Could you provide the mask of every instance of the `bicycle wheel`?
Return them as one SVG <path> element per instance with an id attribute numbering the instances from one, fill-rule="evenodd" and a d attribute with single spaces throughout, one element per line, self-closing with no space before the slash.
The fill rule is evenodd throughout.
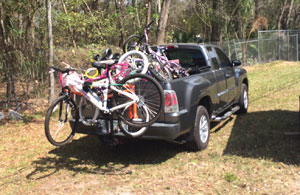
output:
<path id="1" fill-rule="evenodd" d="M 83 96 L 81 96 L 79 103 L 78 109 L 79 111 L 79 121 L 83 123 L 84 125 L 89 126 L 94 125 L 96 121 L 99 114 L 99 109 L 89 101 Z"/>
<path id="2" fill-rule="evenodd" d="M 172 69 L 174 70 L 174 75 L 175 73 L 174 77 L 176 78 L 179 78 L 184 77 L 189 75 L 183 67 L 182 67 L 178 64 L 171 62 L 169 64 Z"/>
<path id="3" fill-rule="evenodd" d="M 145 42 L 145 38 L 144 38 L 141 40 L 140 41 L 141 37 L 137 35 L 132 35 L 130 36 L 126 39 L 126 40 L 123 45 L 123 52 L 125 53 L 129 51 L 135 50 L 139 50 L 140 47 L 143 42 Z"/>
<path id="4" fill-rule="evenodd" d="M 146 73 L 148 70 L 149 62 L 147 56 L 143 53 L 139 51 L 131 51 L 127 52 L 120 57 L 118 62 L 119 64 L 124 63 L 128 63 L 132 70 L 132 73 L 137 73 L 146 74 Z"/>
<path id="5" fill-rule="evenodd" d="M 130 105 L 130 107 L 125 107 L 124 109 L 120 109 L 118 113 L 119 115 L 118 117 L 126 124 L 133 127 L 138 128 L 146 127 L 151 125 L 157 120 L 161 113 L 164 105 L 164 101 L 163 90 L 159 83 L 153 78 L 149 76 L 141 74 L 128 75 L 124 80 L 119 83 L 119 88 L 124 91 L 130 91 L 134 95 L 138 96 L 138 101 L 135 103 Z M 116 105 L 120 105 L 133 100 L 128 97 L 118 93 L 114 93 L 114 100 Z M 147 115 L 149 115 L 149 121 L 147 116 Z M 131 111 L 129 110 L 131 106 Z"/>
<path id="6" fill-rule="evenodd" d="M 153 65 L 150 69 L 149 67 L 149 70 L 152 76 L 156 78 L 159 81 L 163 81 L 161 82 L 173 80 L 173 78 L 172 74 L 169 69 L 165 66 L 160 66 L 159 64 L 155 64 L 157 65 Z"/>
<path id="7" fill-rule="evenodd" d="M 45 120 L 45 133 L 47 138 L 49 142 L 55 146 L 61 146 L 67 144 L 73 137 L 75 133 L 76 128 L 78 124 L 78 120 L 79 116 L 78 111 L 75 104 L 73 100 L 69 99 L 65 96 L 61 96 L 55 100 L 50 106 L 47 112 Z"/>
<path id="8" fill-rule="evenodd" d="M 144 127 L 140 128 L 133 127 L 127 124 L 120 119 L 122 118 L 119 118 L 118 121 L 118 125 L 121 130 L 126 136 L 131 137 L 138 137 L 144 134 L 146 131 L 148 127 Z M 138 109 L 138 111 L 137 115 L 139 116 L 143 116 L 146 118 L 143 120 L 148 121 L 149 121 L 149 113 L 148 113 L 146 108 L 145 107 L 141 107 L 141 109 Z M 127 115 L 132 114 L 132 106 L 128 106 L 121 112 L 123 112 L 122 115 Z M 141 111 L 142 108 L 142 113 Z"/>

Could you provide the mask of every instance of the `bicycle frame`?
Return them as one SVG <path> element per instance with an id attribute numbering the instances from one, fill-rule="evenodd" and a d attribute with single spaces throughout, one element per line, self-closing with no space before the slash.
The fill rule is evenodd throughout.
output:
<path id="1" fill-rule="evenodd" d="M 81 90 L 86 98 L 94 104 L 97 108 L 105 113 L 110 113 L 122 108 L 129 106 L 130 106 L 135 103 L 139 100 L 138 96 L 135 95 L 131 90 L 127 90 L 125 91 L 117 89 L 114 85 L 119 85 L 117 84 L 110 84 L 110 80 L 111 79 L 107 78 L 92 83 L 91 87 L 100 88 L 103 93 L 103 100 L 101 100 L 95 92 L 93 92 L 89 87 L 89 91 L 87 92 L 82 89 L 83 90 Z M 108 92 L 108 90 L 109 88 L 133 100 L 125 103 L 111 108 L 107 108 Z"/>
<path id="2" fill-rule="evenodd" d="M 97 107 L 97 108 L 105 113 L 111 113 L 121 108 L 124 108 L 136 103 L 139 99 L 138 96 L 133 93 L 132 90 L 128 89 L 124 91 L 125 90 L 120 90 L 114 86 L 120 85 L 121 84 L 116 84 L 115 79 L 118 75 L 122 74 L 125 70 L 125 69 L 121 70 L 114 78 L 111 75 L 111 71 L 110 73 L 109 69 L 107 65 L 105 72 L 103 74 L 99 75 L 99 77 L 86 80 L 85 81 L 74 76 L 70 76 L 66 81 L 67 85 L 74 89 L 78 92 L 84 96 Z M 125 96 L 132 100 L 123 104 L 111 108 L 107 108 L 108 93 L 109 89 L 111 89 L 116 92 Z M 91 87 L 97 88 L 101 90 L 103 94 L 103 101 L 93 90 L 92 92 Z M 92 85 L 83 87 L 84 83 L 85 82 L 91 82 L 91 84 Z M 110 67 L 114 69 L 114 66 Z M 136 106 L 135 104 L 134 107 Z"/>
<path id="3" fill-rule="evenodd" d="M 177 63 L 173 60 L 173 61 L 168 59 L 165 55 L 165 53 L 161 52 L 160 51 L 161 48 L 158 45 L 157 48 L 157 52 L 156 52 L 153 50 L 151 48 L 148 44 L 149 43 L 148 32 L 148 28 L 145 28 L 144 31 L 144 36 L 146 40 L 145 44 L 149 53 L 150 54 L 154 55 L 155 59 L 159 62 L 160 65 L 166 65 L 167 68 L 173 73 L 179 74 L 180 73 L 185 74 L 183 75 L 187 76 L 189 75 L 184 68 L 183 68 Z M 177 68 L 172 67 L 171 63 L 175 65 L 176 67 Z"/>

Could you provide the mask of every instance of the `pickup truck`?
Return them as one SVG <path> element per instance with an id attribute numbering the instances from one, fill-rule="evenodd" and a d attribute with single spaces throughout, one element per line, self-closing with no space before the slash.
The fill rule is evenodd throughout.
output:
<path id="1" fill-rule="evenodd" d="M 231 61 L 223 51 L 215 45 L 201 44 L 171 44 L 165 45 L 168 59 L 171 60 L 179 59 L 180 64 L 186 69 L 189 69 L 190 76 L 182 77 L 166 82 L 161 82 L 165 95 L 165 108 L 159 119 L 153 124 L 148 129 L 141 137 L 147 139 L 160 139 L 164 140 L 185 142 L 190 149 L 197 150 L 201 150 L 206 148 L 208 144 L 210 135 L 210 125 L 211 121 L 220 121 L 225 119 L 234 113 L 246 113 L 249 105 L 248 92 L 249 84 L 246 70 L 240 67 L 241 62 L 237 60 Z M 89 133 L 93 132 L 101 137 L 101 133 L 97 133 L 97 127 L 93 127 Z M 80 128 L 79 133 L 87 133 L 88 128 Z M 122 132 L 118 134 L 122 137 Z"/>

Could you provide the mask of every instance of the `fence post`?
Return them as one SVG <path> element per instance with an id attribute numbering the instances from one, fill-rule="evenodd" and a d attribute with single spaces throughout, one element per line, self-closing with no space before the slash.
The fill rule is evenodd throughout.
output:
<path id="1" fill-rule="evenodd" d="M 289 58 L 286 60 L 290 61 L 290 54 L 289 56 L 290 50 L 290 33 L 289 32 L 291 31 L 287 31 L 288 33 L 288 54 L 287 58 Z"/>
<path id="2" fill-rule="evenodd" d="M 258 48 L 258 58 L 259 64 L 261 64 L 261 60 L 260 49 L 260 35 L 261 31 L 258 31 L 258 46 L 257 44 Z"/>
<path id="3" fill-rule="evenodd" d="M 281 46 L 280 41 L 280 37 L 281 39 L 280 34 L 281 33 L 277 32 L 278 40 L 278 59 L 276 60 L 281 60 L 281 49 L 280 51 L 281 47 L 279 46 Z"/>
<path id="4" fill-rule="evenodd" d="M 298 44 L 298 35 L 297 33 L 296 40 L 296 49 L 297 53 L 296 57 L 297 55 L 296 61 L 299 61 L 299 49 L 298 51 L 299 47 L 298 49 L 299 42 Z"/>
<path id="5" fill-rule="evenodd" d="M 236 46 L 235 40 L 233 41 L 235 53 L 237 60 L 238 58 Z"/>

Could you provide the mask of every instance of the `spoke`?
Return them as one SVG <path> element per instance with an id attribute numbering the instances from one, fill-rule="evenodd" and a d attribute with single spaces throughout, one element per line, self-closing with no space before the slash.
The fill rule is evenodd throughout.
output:
<path id="1" fill-rule="evenodd" d="M 159 106 L 161 102 L 162 101 L 149 100 L 145 100 L 144 102 L 148 103 L 148 101 L 150 105 L 151 103 L 155 105 L 158 105 Z"/>
<path id="2" fill-rule="evenodd" d="M 154 118 L 157 114 L 158 113 L 152 110 L 147 106 L 145 106 L 149 113 L 150 113 Z"/>
<path id="3" fill-rule="evenodd" d="M 59 125 L 58 128 L 53 136 L 55 139 L 57 135 L 63 127 L 64 126 L 64 122 L 61 122 L 57 125 Z"/>

